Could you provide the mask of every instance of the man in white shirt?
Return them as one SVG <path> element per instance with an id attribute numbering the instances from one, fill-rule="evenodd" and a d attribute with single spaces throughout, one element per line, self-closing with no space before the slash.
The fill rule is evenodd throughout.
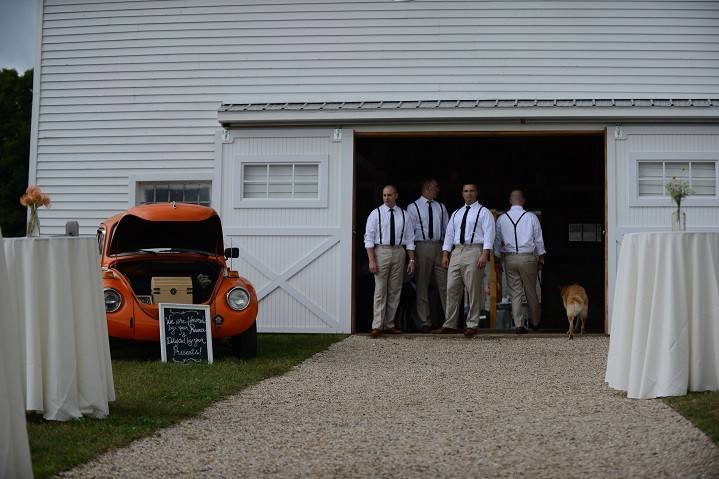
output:
<path id="1" fill-rule="evenodd" d="M 411 275 L 414 271 L 414 225 L 408 213 L 396 205 L 398 194 L 394 185 L 388 185 L 383 188 L 383 204 L 372 211 L 367 219 L 365 237 L 365 246 L 367 251 L 370 272 L 374 274 L 375 282 L 373 317 L 371 336 L 377 338 L 383 332 L 398 334 L 402 332 L 395 326 L 394 321 L 400 298 L 404 276 L 406 255 L 409 255 L 409 263 L 406 270 Z"/>
<path id="2" fill-rule="evenodd" d="M 511 208 L 497 219 L 494 251 L 497 256 L 501 256 L 506 274 L 507 286 L 511 296 L 513 317 L 517 334 L 527 333 L 525 326 L 525 316 L 522 301 L 525 297 L 529 306 L 532 325 L 535 329 L 539 326 L 541 311 L 536 286 L 538 271 L 544 264 L 545 249 L 540 222 L 536 215 L 524 209 L 525 199 L 522 190 L 512 190 L 509 200 Z"/>
<path id="3" fill-rule="evenodd" d="M 416 273 L 415 277 L 416 291 L 416 311 L 422 332 L 427 333 L 431 328 L 431 322 L 428 291 L 430 282 L 433 276 L 439 292 L 442 308 L 446 313 L 447 269 L 442 267 L 442 243 L 449 215 L 444 204 L 436 200 L 440 190 L 438 183 L 435 179 L 426 179 L 422 184 L 420 197 L 408 206 L 407 211 L 414 224 L 414 242 L 416 246 Z"/>
<path id="4" fill-rule="evenodd" d="M 469 307 L 464 336 L 471 337 L 476 334 L 482 302 L 482 289 L 483 271 L 494 243 L 495 225 L 492 213 L 477 202 L 478 189 L 476 184 L 464 184 L 462 193 L 466 205 L 451 214 L 447 227 L 443 247 L 442 267 L 448 268 L 447 301 L 447 319 L 442 327 L 431 332 L 435 334 L 452 333 L 457 331 L 464 310 L 463 305 L 464 292 L 467 292 Z"/>

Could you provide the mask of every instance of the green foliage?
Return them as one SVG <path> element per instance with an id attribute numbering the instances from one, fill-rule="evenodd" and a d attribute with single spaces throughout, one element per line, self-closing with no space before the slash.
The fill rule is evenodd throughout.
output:
<path id="1" fill-rule="evenodd" d="M 30 134 L 33 86 L 33 71 L 29 70 L 20 76 L 16 70 L 2 69 L 0 73 L 0 226 L 3 236 L 21 236 L 25 235 L 26 209 L 19 204 L 19 199 L 26 189 L 28 182 Z"/>
<path id="2" fill-rule="evenodd" d="M 110 404 L 110 416 L 104 419 L 83 418 L 66 422 L 44 421 L 40 415 L 28 416 L 28 432 L 35 478 L 50 477 L 84 462 L 107 450 L 124 446 L 134 440 L 150 435 L 155 431 L 197 414 L 211 404 L 246 387 L 269 377 L 282 374 L 311 356 L 345 337 L 340 335 L 280 334 L 259 334 L 258 339 L 258 355 L 256 359 L 245 361 L 234 359 L 227 342 L 219 342 L 214 346 L 215 364 L 171 364 L 159 362 L 159 344 L 137 342 L 113 344 L 112 353 L 113 376 L 117 400 Z"/>

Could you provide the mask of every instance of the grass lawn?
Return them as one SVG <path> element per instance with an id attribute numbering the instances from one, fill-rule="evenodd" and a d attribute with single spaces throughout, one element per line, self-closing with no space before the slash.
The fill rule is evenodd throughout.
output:
<path id="1" fill-rule="evenodd" d="M 686 396 L 670 397 L 664 399 L 664 401 L 688 419 L 695 425 L 704 432 L 719 446 L 719 392 L 690 392 Z"/>
<path id="2" fill-rule="evenodd" d="M 66 422 L 44 421 L 40 415 L 28 415 L 28 432 L 35 478 L 47 477 L 85 462 L 106 450 L 119 447 L 198 413 L 214 402 L 266 378 L 281 374 L 345 336 L 341 335 L 259 334 L 258 339 L 258 356 L 254 360 L 240 361 L 233 358 L 227 345 L 220 343 L 215 345 L 215 364 L 193 365 L 159 363 L 159 345 L 143 343 L 112 344 L 112 365 L 117 400 L 110 404 L 110 416 L 102 420 L 87 418 Z"/>

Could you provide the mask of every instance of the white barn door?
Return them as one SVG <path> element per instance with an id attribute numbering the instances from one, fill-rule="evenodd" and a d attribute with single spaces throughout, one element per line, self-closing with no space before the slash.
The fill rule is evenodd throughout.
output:
<path id="1" fill-rule="evenodd" d="M 222 216 L 226 245 L 240 248 L 240 258 L 234 261 L 234 267 L 254 284 L 260 300 L 258 331 L 265 332 L 351 333 L 351 239 L 353 144 L 352 131 L 323 128 L 293 128 L 247 129 L 238 128 L 217 136 L 217 158 L 213 183 L 213 206 Z"/>

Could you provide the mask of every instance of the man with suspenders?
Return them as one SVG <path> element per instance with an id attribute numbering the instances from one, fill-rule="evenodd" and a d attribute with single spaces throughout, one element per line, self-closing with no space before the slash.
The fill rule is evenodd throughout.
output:
<path id="1" fill-rule="evenodd" d="M 414 224 L 414 240 L 416 247 L 416 273 L 415 277 L 416 289 L 416 308 L 421 330 L 425 333 L 429 332 L 432 326 L 429 304 L 429 285 L 432 277 L 434 277 L 439 292 L 442 308 L 446 313 L 447 273 L 447 269 L 442 267 L 442 243 L 449 216 L 444 204 L 436 200 L 440 190 L 437 181 L 433 179 L 428 179 L 422 182 L 420 198 L 408 205 L 407 212 L 411 217 Z"/>
<path id="2" fill-rule="evenodd" d="M 435 334 L 453 333 L 457 331 L 462 317 L 464 292 L 467 292 L 469 307 L 465 337 L 471 337 L 476 335 L 483 296 L 482 291 L 483 271 L 494 243 L 495 231 L 495 224 L 493 216 L 489 210 L 477 202 L 478 189 L 476 184 L 464 184 L 462 192 L 465 205 L 451 214 L 446 230 L 443 251 L 442 267 L 448 268 L 446 321 L 442 327 L 431 332 Z"/>
<path id="3" fill-rule="evenodd" d="M 541 309 L 536 289 L 538 270 L 542 268 L 544 261 L 545 249 L 540 222 L 536 215 L 523 209 L 525 199 L 522 190 L 513 190 L 510 195 L 510 210 L 499 216 L 496 226 L 495 255 L 501 255 L 506 273 L 507 286 L 510 292 L 512 303 L 512 312 L 517 334 L 522 334 L 528 332 L 524 326 L 525 317 L 522 299 L 526 297 L 529 306 L 532 327 L 536 329 L 539 325 L 541 314 Z"/>
<path id="4" fill-rule="evenodd" d="M 383 332 L 398 334 L 402 332 L 395 326 L 394 321 L 400 298 L 404 277 L 406 254 L 410 257 L 407 272 L 411 275 L 414 271 L 414 224 L 406 211 L 396 205 L 398 194 L 394 185 L 387 185 L 382 190 L 383 204 L 371 211 L 367 220 L 364 241 L 368 256 L 370 272 L 374 274 L 375 282 L 373 317 L 371 336 L 377 338 Z"/>

